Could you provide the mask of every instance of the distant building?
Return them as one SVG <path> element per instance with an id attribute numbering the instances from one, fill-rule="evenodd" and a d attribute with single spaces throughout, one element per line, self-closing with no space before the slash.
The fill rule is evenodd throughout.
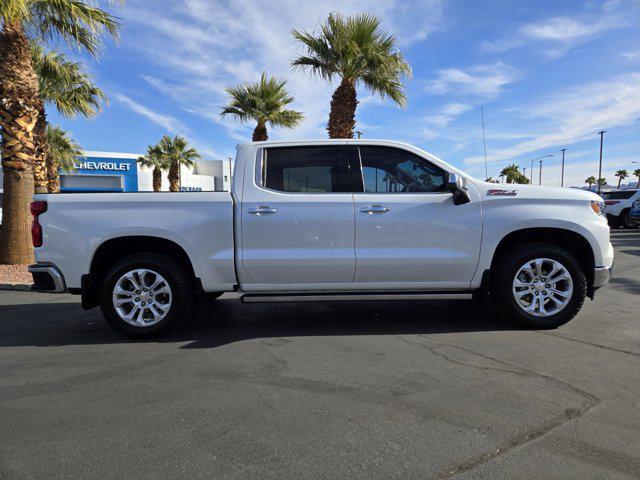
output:
<path id="1" fill-rule="evenodd" d="M 111 152 L 85 151 L 84 156 L 78 159 L 75 172 L 60 172 L 60 183 L 62 192 L 123 192 L 152 191 L 152 169 L 140 167 L 137 160 L 141 154 Z M 198 160 L 194 168 L 181 167 L 181 191 L 229 191 L 231 177 L 230 170 L 231 166 L 229 160 Z M 169 182 L 167 176 L 167 172 L 163 172 L 162 191 L 169 191 Z M 2 178 L 0 174 L 0 190 L 2 187 Z"/>

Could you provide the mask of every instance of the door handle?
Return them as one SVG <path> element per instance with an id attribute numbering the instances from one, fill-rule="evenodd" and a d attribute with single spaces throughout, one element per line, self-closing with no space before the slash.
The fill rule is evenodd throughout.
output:
<path id="1" fill-rule="evenodd" d="M 360 209 L 360 212 L 364 213 L 373 214 L 381 213 L 385 213 L 389 211 L 389 208 L 384 207 L 380 205 L 373 205 L 365 207 L 364 207 Z"/>
<path id="2" fill-rule="evenodd" d="M 260 215 L 265 214 L 273 214 L 277 213 L 277 209 L 267 206 L 260 206 L 256 208 L 250 208 L 246 211 L 249 212 L 247 213 Z"/>

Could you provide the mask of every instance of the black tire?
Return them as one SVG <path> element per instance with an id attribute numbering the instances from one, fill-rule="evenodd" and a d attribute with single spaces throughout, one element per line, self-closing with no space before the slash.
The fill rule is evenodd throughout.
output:
<path id="1" fill-rule="evenodd" d="M 607 215 L 607 218 L 610 228 L 614 229 L 616 228 L 620 228 L 620 218 L 616 216 L 611 215 Z"/>
<path id="2" fill-rule="evenodd" d="M 191 277 L 180 263 L 165 255 L 148 253 L 150 254 L 134 254 L 119 261 L 107 272 L 102 283 L 100 295 L 100 306 L 106 320 L 116 331 L 128 337 L 138 339 L 156 338 L 165 335 L 177 326 L 190 313 L 193 303 L 193 282 Z M 149 269 L 163 276 L 169 285 L 172 299 L 170 307 L 164 318 L 154 325 L 148 326 L 135 326 L 128 323 L 119 316 L 113 304 L 112 298 L 115 285 L 124 274 L 132 270 L 141 268 Z"/>
<path id="3" fill-rule="evenodd" d="M 630 209 L 626 209 L 621 212 L 620 219 L 620 224 L 625 228 L 629 229 L 636 228 L 636 223 L 631 220 L 630 215 Z"/>
<path id="4" fill-rule="evenodd" d="M 569 322 L 580 310 L 585 300 L 587 289 L 587 280 L 581 265 L 574 255 L 562 247 L 549 243 L 536 242 L 519 245 L 505 252 L 497 259 L 491 272 L 491 288 L 490 292 L 491 304 L 502 314 L 515 321 L 522 327 L 530 329 L 553 329 Z M 520 267 L 527 262 L 537 258 L 547 258 L 561 263 L 570 274 L 573 285 L 573 293 L 567 305 L 556 314 L 544 317 L 532 315 L 524 311 L 518 304 L 512 291 L 514 279 Z"/>

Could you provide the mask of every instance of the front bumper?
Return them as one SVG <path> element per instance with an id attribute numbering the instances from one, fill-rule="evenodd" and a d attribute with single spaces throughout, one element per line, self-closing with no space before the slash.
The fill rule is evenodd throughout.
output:
<path id="1" fill-rule="evenodd" d="M 62 293 L 67 291 L 67 289 L 64 277 L 61 271 L 54 264 L 48 263 L 36 263 L 28 267 L 29 272 L 32 274 L 34 282 L 31 290 L 51 293 Z"/>
<path id="2" fill-rule="evenodd" d="M 609 267 L 603 266 L 605 267 L 598 267 L 594 268 L 593 287 L 594 290 L 602 287 L 606 285 L 610 281 L 613 267 Z"/>

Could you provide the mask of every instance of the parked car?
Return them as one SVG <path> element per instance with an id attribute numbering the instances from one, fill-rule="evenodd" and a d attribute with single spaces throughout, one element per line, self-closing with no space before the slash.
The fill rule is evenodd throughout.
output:
<path id="1" fill-rule="evenodd" d="M 499 185 L 479 181 L 434 156 L 410 145 L 388 141 L 360 140 L 247 143 L 238 147 L 231 192 L 43 194 L 35 196 L 33 235 L 37 263 L 31 266 L 36 290 L 81 294 L 83 308 L 100 306 L 107 321 L 120 333 L 139 339 L 165 334 L 187 316 L 194 301 L 237 290 L 245 302 L 486 298 L 498 310 L 529 328 L 554 328 L 576 316 L 586 298 L 609 281 L 614 256 L 601 196 L 580 190 L 523 185 Z"/>
<path id="2" fill-rule="evenodd" d="M 610 225 L 614 228 L 622 226 L 629 228 L 635 227 L 634 223 L 630 222 L 629 213 L 634 202 L 640 198 L 640 189 L 626 189 L 624 190 L 617 190 L 601 193 L 606 205 L 605 209 L 606 215 Z"/>
<path id="3" fill-rule="evenodd" d="M 629 222 L 633 224 L 637 227 L 640 227 L 640 199 L 634 202 L 628 216 L 629 218 Z"/>

